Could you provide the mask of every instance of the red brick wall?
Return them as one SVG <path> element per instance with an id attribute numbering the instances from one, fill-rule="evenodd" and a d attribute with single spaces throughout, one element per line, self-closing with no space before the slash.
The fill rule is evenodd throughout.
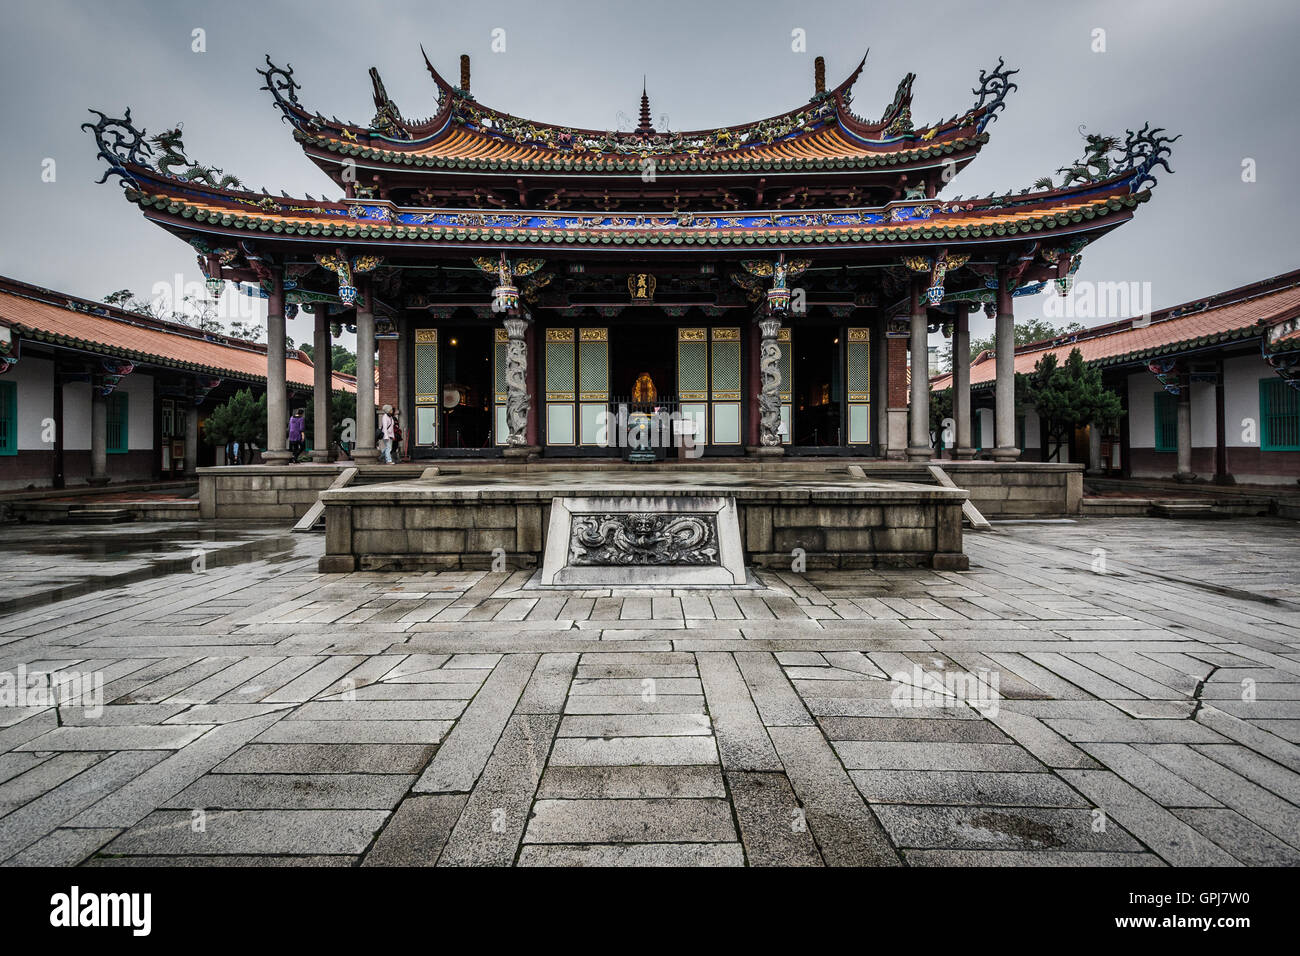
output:
<path id="1" fill-rule="evenodd" d="M 887 359 L 888 389 L 887 404 L 889 408 L 903 408 L 907 406 L 909 393 L 907 382 L 907 358 L 909 338 L 887 338 Z"/>
<path id="2" fill-rule="evenodd" d="M 1256 448 L 1228 447 L 1228 473 L 1238 476 L 1300 477 L 1300 452 L 1266 452 Z M 1157 452 L 1149 448 L 1134 448 L 1130 450 L 1131 467 L 1136 477 L 1161 477 L 1174 474 L 1177 467 L 1177 454 L 1173 452 Z M 1211 447 L 1193 446 L 1191 458 L 1191 471 L 1201 477 L 1209 477 L 1215 475 L 1215 449 Z"/>
<path id="3" fill-rule="evenodd" d="M 398 404 L 398 378 L 397 341 L 393 339 L 383 339 L 378 342 L 378 373 L 379 405 L 390 404 L 396 408 Z"/>

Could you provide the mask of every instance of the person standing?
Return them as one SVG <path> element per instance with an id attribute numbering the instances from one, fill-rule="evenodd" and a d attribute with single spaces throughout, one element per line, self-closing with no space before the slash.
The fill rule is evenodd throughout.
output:
<path id="1" fill-rule="evenodd" d="M 289 449 L 292 454 L 292 463 L 298 463 L 305 451 L 304 431 L 305 427 L 305 411 L 301 408 L 297 408 L 289 419 L 288 438 Z"/>
<path id="2" fill-rule="evenodd" d="M 392 413 L 394 433 L 393 444 L 392 446 L 396 453 L 396 460 L 399 462 L 405 462 L 407 457 L 406 452 L 404 431 L 400 421 L 400 414 L 396 409 Z"/>
<path id="3" fill-rule="evenodd" d="M 381 460 L 387 464 L 394 464 L 392 453 L 395 423 L 392 414 L 392 405 L 386 404 L 382 408 L 379 423 L 379 432 L 380 438 L 379 447 Z"/>

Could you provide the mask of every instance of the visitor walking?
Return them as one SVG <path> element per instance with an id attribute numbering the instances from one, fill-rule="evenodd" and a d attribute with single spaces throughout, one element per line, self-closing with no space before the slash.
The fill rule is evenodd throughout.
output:
<path id="1" fill-rule="evenodd" d="M 304 430 L 305 426 L 305 409 L 299 408 L 294 411 L 289 421 L 288 435 L 289 449 L 292 454 L 292 462 L 297 464 L 300 460 L 305 450 Z"/>
<path id="2" fill-rule="evenodd" d="M 381 460 L 387 464 L 394 464 L 392 456 L 395 422 L 392 414 L 393 410 L 391 405 L 385 404 L 382 409 L 379 421 L 379 432 L 380 438 L 379 447 Z"/>
<path id="3" fill-rule="evenodd" d="M 393 447 L 396 451 L 396 459 L 400 462 L 405 462 L 407 458 L 406 452 L 404 431 L 401 425 L 399 412 L 395 409 L 392 413 L 394 434 Z"/>

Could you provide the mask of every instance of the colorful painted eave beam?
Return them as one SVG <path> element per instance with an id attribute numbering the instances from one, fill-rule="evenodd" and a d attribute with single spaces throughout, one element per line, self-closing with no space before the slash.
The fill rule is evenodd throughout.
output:
<path id="1" fill-rule="evenodd" d="M 883 213 L 879 210 L 763 213 L 695 214 L 685 226 L 685 216 L 616 216 L 581 213 L 509 213 L 473 210 L 396 211 L 383 220 L 360 218 L 366 204 L 331 204 L 334 208 L 313 207 L 312 212 L 290 206 L 279 212 L 264 211 L 251 201 L 241 204 L 185 194 L 182 189 L 161 189 L 152 183 L 148 188 L 127 187 L 127 197 L 160 223 L 170 221 L 197 231 L 242 231 L 292 237 L 389 242 L 428 241 L 440 243 L 512 242 L 546 244 L 708 246 L 735 244 L 886 244 L 902 242 L 994 241 L 1080 226 L 1106 228 L 1128 219 L 1137 205 L 1149 199 L 1149 190 L 1130 195 L 1120 184 L 1107 190 L 1037 201 L 1032 197 L 1003 197 L 1004 209 L 988 209 L 988 200 L 968 204 L 922 201 Z M 930 214 L 899 216 L 899 210 L 929 208 Z M 393 221 L 393 214 L 423 221 Z"/>

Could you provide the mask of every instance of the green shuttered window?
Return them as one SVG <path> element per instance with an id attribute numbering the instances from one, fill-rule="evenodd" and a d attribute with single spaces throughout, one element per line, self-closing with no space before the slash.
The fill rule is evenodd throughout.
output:
<path id="1" fill-rule="evenodd" d="M 125 392 L 115 391 L 106 398 L 107 425 L 106 429 L 107 435 L 106 439 L 107 453 L 114 454 L 127 453 L 129 446 L 129 417 L 128 396 Z"/>
<path id="2" fill-rule="evenodd" d="M 1177 397 L 1167 392 L 1155 392 L 1153 405 L 1154 415 L 1154 436 L 1155 452 L 1177 452 Z"/>
<path id="3" fill-rule="evenodd" d="M 16 395 L 17 387 L 15 382 L 0 382 L 0 455 L 7 456 L 16 456 L 17 450 L 17 404 Z"/>
<path id="4" fill-rule="evenodd" d="M 1279 378 L 1260 379 L 1261 449 L 1265 451 L 1300 451 L 1300 391 Z"/>

